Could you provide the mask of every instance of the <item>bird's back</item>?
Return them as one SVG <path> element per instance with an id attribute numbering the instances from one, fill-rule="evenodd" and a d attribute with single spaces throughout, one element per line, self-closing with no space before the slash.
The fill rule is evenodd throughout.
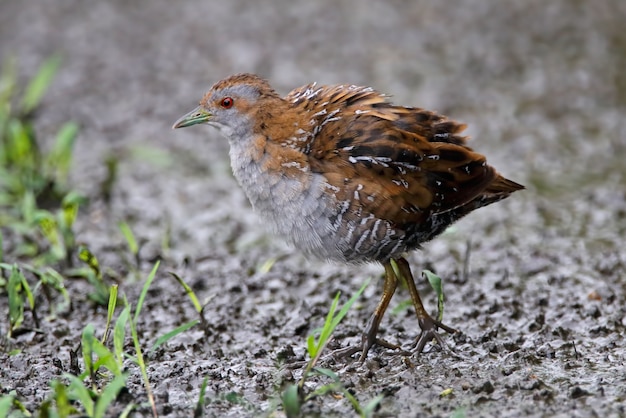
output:
<path id="1" fill-rule="evenodd" d="M 302 117 L 299 124 L 302 134 L 297 146 L 305 153 L 312 172 L 321 174 L 328 183 L 337 203 L 337 211 L 334 221 L 338 221 L 337 235 L 345 238 L 339 244 L 349 258 L 382 259 L 416 247 L 440 233 L 450 224 L 471 211 L 502 199 L 524 187 L 502 177 L 486 161 L 485 157 L 466 146 L 466 137 L 460 135 L 465 126 L 436 113 L 417 108 L 396 106 L 387 102 L 385 97 L 370 88 L 351 86 L 317 86 L 313 84 L 292 91 L 285 99 Z"/>

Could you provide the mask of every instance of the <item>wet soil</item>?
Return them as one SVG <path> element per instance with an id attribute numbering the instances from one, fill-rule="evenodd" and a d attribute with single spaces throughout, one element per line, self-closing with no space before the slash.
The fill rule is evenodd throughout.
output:
<path id="1" fill-rule="evenodd" d="M 173 121 L 192 108 L 213 82 L 235 72 L 256 72 L 269 79 L 281 94 L 306 82 L 366 84 L 392 95 L 395 102 L 434 109 L 468 124 L 473 146 L 504 174 L 528 187 L 508 200 L 476 212 L 410 258 L 416 272 L 428 267 L 443 278 L 446 298 L 445 321 L 463 333 L 443 336 L 455 355 L 432 346 L 426 354 L 403 357 L 376 347 L 363 365 L 350 360 L 326 360 L 321 364 L 336 371 L 362 403 L 384 393 L 377 416 L 448 416 L 461 407 L 467 416 L 610 417 L 626 416 L 626 318 L 626 116 L 626 3 L 620 0 L 491 2 L 483 0 L 434 2 L 416 1 L 237 1 L 209 2 L 45 0 L 36 3 L 8 0 L 0 3 L 0 60 L 15 56 L 25 79 L 52 53 L 61 53 L 65 62 L 38 114 L 37 123 L 41 138 L 51 137 L 62 123 L 71 119 L 81 125 L 71 184 L 91 199 L 78 218 L 77 238 L 89 246 L 109 272 L 121 279 L 120 290 L 135 302 L 154 260 L 163 259 L 139 323 L 140 338 L 147 348 L 166 331 L 198 317 L 188 298 L 168 272 L 175 272 L 188 282 L 206 306 L 208 329 L 192 328 L 148 356 L 148 373 L 161 416 L 192 416 L 203 378 L 208 378 L 206 416 L 258 416 L 274 408 L 281 387 L 301 377 L 306 336 L 321 325 L 337 290 L 345 301 L 369 277 L 375 279 L 335 333 L 333 348 L 357 344 L 365 321 L 376 304 L 382 285 L 380 266 L 349 267 L 308 260 L 266 232 L 230 174 L 226 141 L 210 128 L 170 131 Z M 0 356 L 0 387 L 3 394 L 15 389 L 29 410 L 37 407 L 50 392 L 48 383 L 70 368 L 70 351 L 77 348 L 84 325 L 104 326 L 107 310 L 88 301 L 89 284 L 68 279 L 67 287 L 73 302 L 70 313 L 40 322 L 42 333 L 27 332 L 7 342 Z M 420 329 L 411 310 L 386 315 L 381 331 L 384 338 L 408 348 Z M 137 416 L 151 415 L 138 369 L 130 363 L 129 389 L 110 412 L 114 415 L 130 402 L 138 403 Z M 305 405 L 308 416 L 353 416 L 347 400 L 325 396 Z M 138 276 L 116 223 L 127 220 L 141 244 Z M 119 175 L 107 205 L 101 191 L 108 157 L 119 160 Z M 427 305 L 434 311 L 435 297 L 424 281 L 420 285 Z M 7 303 L 0 300 L 0 333 L 6 333 Z M 401 289 L 392 302 L 391 310 L 410 297 Z M 277 258 L 269 273 L 260 266 Z M 18 356 L 7 355 L 14 347 L 23 350 Z M 324 382 L 311 380 L 309 389 Z M 4 257 L 12 256 L 7 242 Z"/>

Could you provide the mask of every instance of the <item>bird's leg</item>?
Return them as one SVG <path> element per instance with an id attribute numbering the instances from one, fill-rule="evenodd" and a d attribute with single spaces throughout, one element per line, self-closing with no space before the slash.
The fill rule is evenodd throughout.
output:
<path id="1" fill-rule="evenodd" d="M 415 283 L 409 264 L 404 258 L 401 257 L 394 260 L 397 263 L 399 275 L 403 278 L 407 285 L 410 293 L 413 305 L 417 314 L 421 332 L 415 344 L 418 353 L 422 352 L 426 344 L 434 338 L 443 347 L 447 347 L 437 330 L 438 327 L 450 333 L 456 333 L 456 330 L 431 317 L 426 311 L 424 307 L 417 289 Z"/>
<path id="2" fill-rule="evenodd" d="M 397 287 L 398 279 L 394 270 L 390 262 L 384 263 L 385 272 L 385 276 L 382 296 L 374 312 L 369 319 L 366 325 L 362 338 L 361 347 L 349 347 L 335 351 L 332 356 L 341 357 L 351 356 L 361 350 L 360 363 L 364 361 L 371 347 L 376 344 L 392 349 L 399 349 L 400 347 L 383 340 L 376 338 L 380 323 L 394 293 Z"/>
<path id="3" fill-rule="evenodd" d="M 390 261 L 384 263 L 385 272 L 385 276 L 382 296 L 374 312 L 367 322 L 362 338 L 362 349 L 360 359 L 361 363 L 364 361 L 370 348 L 376 343 L 385 347 L 395 349 L 400 348 L 381 339 L 376 338 L 380 323 L 389 304 L 391 299 L 395 292 L 398 283 L 398 279 Z"/>

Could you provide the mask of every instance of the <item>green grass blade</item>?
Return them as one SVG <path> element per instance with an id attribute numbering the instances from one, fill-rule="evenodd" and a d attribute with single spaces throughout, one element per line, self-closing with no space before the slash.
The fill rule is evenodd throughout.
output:
<path id="1" fill-rule="evenodd" d="M 51 384 L 52 389 L 54 390 L 54 400 L 56 404 L 56 411 L 59 418 L 64 418 L 69 417 L 73 410 L 68 398 L 67 390 L 66 386 L 62 384 L 59 380 L 54 380 Z"/>
<path id="2" fill-rule="evenodd" d="M 329 393 L 341 392 L 342 388 L 340 383 L 333 383 L 324 385 L 318 387 L 313 391 L 306 396 L 305 402 L 309 401 L 317 397 L 323 396 Z"/>
<path id="3" fill-rule="evenodd" d="M 437 320 L 441 322 L 443 318 L 444 302 L 444 294 L 442 288 L 442 282 L 441 278 L 432 272 L 428 270 L 424 270 L 422 273 L 428 280 L 431 286 L 436 293 L 438 302 L 438 311 Z"/>
<path id="4" fill-rule="evenodd" d="M 152 410 L 154 418 L 158 416 L 154 397 L 147 373 L 146 366 L 142 352 L 136 328 L 136 321 L 137 315 L 140 309 L 136 309 L 135 314 L 135 320 L 130 321 L 130 326 L 132 338 L 136 353 L 136 358 L 138 366 L 139 366 L 146 391 Z M 153 271 L 154 274 L 159 263 L 157 262 Z M 145 291 L 150 286 L 144 286 Z M 147 284 L 152 280 L 148 279 Z M 145 296 L 145 294 L 141 293 Z"/>
<path id="5" fill-rule="evenodd" d="M 187 283 L 179 276 L 175 273 L 173 272 L 169 272 L 179 283 L 184 289 L 188 296 L 191 300 L 197 312 L 199 313 L 202 311 L 202 307 L 195 293 Z"/>
<path id="6" fill-rule="evenodd" d="M 111 382 L 109 382 L 100 395 L 96 403 L 94 410 L 94 418 L 101 418 L 105 417 L 106 410 L 110 405 L 117 397 L 120 391 L 125 387 L 128 376 L 127 374 L 120 374 L 114 378 Z"/>
<path id="7" fill-rule="evenodd" d="M 404 300 L 399 302 L 394 308 L 389 311 L 392 316 L 396 316 L 405 312 L 413 306 L 412 304 L 412 300 L 410 299 L 406 299 Z"/>
<path id="8" fill-rule="evenodd" d="M 127 418 L 131 415 L 130 414 L 137 405 L 133 403 L 131 403 L 127 405 L 119 416 L 118 418 Z"/>
<path id="9" fill-rule="evenodd" d="M 26 224 L 30 224 L 35 222 L 35 215 L 37 211 L 37 206 L 35 196 L 32 190 L 28 190 L 24 193 L 20 210 L 21 210 L 21 214 L 23 219 Z"/>
<path id="10" fill-rule="evenodd" d="M 372 399 L 363 407 L 362 408 L 362 416 L 369 418 L 370 417 L 374 416 L 374 412 L 375 412 L 378 406 L 385 396 L 381 394 L 377 396 Z"/>
<path id="11" fill-rule="evenodd" d="M 80 246 L 78 249 L 78 255 L 79 259 L 85 263 L 94 273 L 96 277 L 100 280 L 102 279 L 101 271 L 97 257 L 85 246 Z"/>
<path id="12" fill-rule="evenodd" d="M 325 345 L 334 330 L 333 323 L 333 318 L 339 301 L 340 295 L 338 291 L 332 303 L 319 336 L 317 342 L 314 346 L 314 352 L 310 354 L 311 358 L 315 358 L 319 353 Z"/>
<path id="13" fill-rule="evenodd" d="M 50 287 L 63 296 L 63 302 L 61 302 L 55 306 L 55 310 L 65 312 L 69 309 L 71 301 L 69 294 L 67 290 L 64 285 L 64 277 L 59 273 L 55 270 L 50 267 L 46 267 L 40 276 L 42 285 Z"/>
<path id="14" fill-rule="evenodd" d="M 258 269 L 259 274 L 264 274 L 269 273 L 269 272 L 278 260 L 278 257 L 272 257 L 267 260 L 261 264 L 261 265 Z"/>
<path id="15" fill-rule="evenodd" d="M 7 395 L 3 395 L 0 399 L 0 417 L 8 417 L 9 415 L 9 411 L 10 411 L 12 407 L 13 401 L 15 398 L 15 396 L 11 394 Z"/>
<path id="16" fill-rule="evenodd" d="M 315 336 L 312 334 L 307 337 L 307 353 L 308 351 L 310 357 L 313 358 L 316 351 Z"/>
<path id="17" fill-rule="evenodd" d="M 316 344 L 313 345 L 313 356 L 311 353 L 310 348 L 311 344 L 307 340 L 307 348 L 309 351 L 309 355 L 313 358 L 317 356 L 319 352 L 327 343 L 338 324 L 342 321 L 345 316 L 354 303 L 361 295 L 369 283 L 371 279 L 367 279 L 363 284 L 359 290 L 345 304 L 335 316 L 335 313 L 341 293 L 338 292 L 327 315 L 324 326 L 321 330 L 319 338 Z"/>
<path id="18" fill-rule="evenodd" d="M 200 418 L 204 415 L 203 410 L 204 412 L 204 407 L 206 394 L 206 390 L 208 381 L 206 377 L 203 380 L 200 390 L 199 396 L 194 411 L 194 418 Z"/>
<path id="19" fill-rule="evenodd" d="M 63 199 L 61 204 L 62 210 L 62 220 L 63 228 L 70 230 L 74 224 L 77 217 L 79 208 L 81 204 L 84 204 L 86 200 L 83 196 L 76 192 L 69 192 Z"/>
<path id="20" fill-rule="evenodd" d="M 94 402 L 91 395 L 91 391 L 86 387 L 85 387 L 81 378 L 70 374 L 64 374 L 65 378 L 69 380 L 70 382 L 68 389 L 68 398 L 72 400 L 78 401 L 83 407 L 87 416 L 92 417 L 94 413 Z"/>
<path id="21" fill-rule="evenodd" d="M 106 343 L 110 332 L 110 327 L 116 306 L 117 300 L 118 290 L 118 286 L 119 285 L 115 284 L 110 287 L 109 292 L 109 299 L 107 311 L 107 318 L 106 322 L 105 331 L 102 338 L 102 343 Z"/>
<path id="22" fill-rule="evenodd" d="M 302 403 L 299 394 L 299 389 L 297 385 L 291 384 L 283 391 L 281 398 L 284 410 L 288 418 L 299 417 L 301 413 L 301 409 Z"/>
<path id="23" fill-rule="evenodd" d="M 350 298 L 335 317 L 332 322 L 333 330 L 343 319 L 349 310 L 356 301 L 362 294 L 371 281 L 371 278 L 368 278 L 363 284 L 359 290 Z"/>
<path id="24" fill-rule="evenodd" d="M 452 414 L 451 413 L 450 418 L 464 418 L 467 416 L 465 407 L 463 407 L 461 406 L 454 410 Z"/>
<path id="25" fill-rule="evenodd" d="M 367 279 L 363 284 L 357 293 L 352 296 L 335 316 L 335 312 L 339 301 L 340 293 L 338 292 L 332 304 L 317 342 L 312 335 L 307 338 L 307 349 L 311 357 L 298 384 L 299 390 L 303 388 L 308 375 L 318 360 L 321 355 L 337 325 L 340 323 L 356 300 L 359 298 L 371 280 Z"/>
<path id="26" fill-rule="evenodd" d="M 66 122 L 60 129 L 57 134 L 55 143 L 52 150 L 47 157 L 47 166 L 49 170 L 49 174 L 58 182 L 63 183 L 67 181 L 68 174 L 71 167 L 72 154 L 74 145 L 78 131 L 78 124 L 71 122 Z"/>
<path id="27" fill-rule="evenodd" d="M 129 225 L 125 222 L 120 222 L 118 226 L 127 243 L 129 249 L 132 254 L 136 256 L 138 254 L 139 248 L 135 237 Z"/>
<path id="28" fill-rule="evenodd" d="M 83 330 L 81 342 L 82 342 L 81 346 L 82 350 L 83 360 L 85 366 L 85 370 L 82 375 L 94 377 L 95 371 L 93 368 L 93 347 L 95 339 L 94 332 L 94 326 L 90 322 Z"/>
<path id="29" fill-rule="evenodd" d="M 14 409 L 20 413 L 17 417 L 24 417 L 22 416 L 28 417 L 32 416 L 32 415 L 26 407 L 23 402 L 20 401 L 16 396 L 17 393 L 15 391 L 11 391 L 10 394 L 14 396 L 12 405 Z M 14 418 L 11 415 L 10 418 Z"/>
<path id="30" fill-rule="evenodd" d="M 83 329 L 82 340 L 82 346 L 83 358 L 86 370 L 82 375 L 90 375 L 93 382 L 97 372 L 100 367 L 105 367 L 116 376 L 121 375 L 121 370 L 114 358 L 114 354 L 95 337 L 95 329 L 93 324 L 89 324 Z M 94 360 L 94 353 L 97 358 L 97 360 Z"/>
<path id="31" fill-rule="evenodd" d="M 20 273 L 21 279 L 21 284 L 23 292 L 25 293 L 26 299 L 28 301 L 29 307 L 33 311 L 35 307 L 35 302 L 33 293 L 24 275 Z"/>
<path id="32" fill-rule="evenodd" d="M 6 139 L 4 145 L 6 155 L 5 159 L 16 167 L 17 171 L 20 189 L 16 188 L 18 192 L 23 192 L 23 189 L 30 189 L 34 188 L 33 179 L 30 175 L 36 168 L 38 162 L 39 152 L 33 138 L 30 134 L 27 122 L 12 118 L 14 119 L 9 119 Z"/>
<path id="33" fill-rule="evenodd" d="M 118 376 L 122 374 L 121 369 L 116 361 L 114 354 L 100 341 L 94 338 L 93 345 L 93 351 L 97 357 L 97 359 L 93 365 L 93 370 L 97 373 L 100 367 L 104 367 L 110 371 L 114 376 Z"/>
<path id="34" fill-rule="evenodd" d="M 27 114 L 34 110 L 39 104 L 42 98 L 47 90 L 61 63 L 61 57 L 58 55 L 54 55 L 45 61 L 35 76 L 27 86 L 22 99 L 20 108 L 23 113 Z"/>
<path id="35" fill-rule="evenodd" d="M 319 374 L 330 378 L 335 382 L 340 382 L 339 376 L 332 370 L 330 369 L 320 367 L 316 367 L 315 369 L 314 367 L 314 371 Z"/>
<path id="36" fill-rule="evenodd" d="M 57 225 L 56 221 L 50 212 L 43 210 L 41 210 L 36 213 L 35 218 L 36 222 L 38 223 L 41 230 L 44 235 L 53 245 L 58 243 Z"/>
<path id="37" fill-rule="evenodd" d="M 135 312 L 133 319 L 133 321 L 136 325 L 137 320 L 142 308 L 147 292 L 151 284 L 154 279 L 159 266 L 161 261 L 157 261 L 154 266 L 147 279 L 143 287 L 136 307 Z"/>
<path id="38" fill-rule="evenodd" d="M 150 350 L 150 353 L 154 351 L 164 343 L 168 341 L 176 336 L 181 333 L 186 331 L 196 325 L 201 321 L 197 320 L 194 320 L 180 326 L 158 338 Z"/>
<path id="39" fill-rule="evenodd" d="M 156 273 L 161 262 L 157 260 L 142 289 L 135 311 L 133 319 L 130 323 L 131 333 L 136 353 L 136 360 L 141 372 L 149 401 L 152 408 L 153 416 L 157 417 L 158 415 L 156 410 L 156 406 L 146 369 L 146 367 L 137 332 L 136 324 L 140 313 L 148 290 L 156 275 Z"/>
<path id="40" fill-rule="evenodd" d="M 25 280 L 22 278 L 24 277 L 19 268 L 14 264 L 11 271 L 8 282 L 8 288 L 7 290 L 9 302 L 9 322 L 10 326 L 9 331 L 9 337 L 11 336 L 12 330 L 14 330 L 20 326 L 24 319 L 24 300 L 21 293 L 22 288 L 22 284 Z"/>
<path id="41" fill-rule="evenodd" d="M 124 351 L 123 351 L 126 328 L 130 315 L 130 305 L 126 305 L 126 306 L 121 313 L 118 318 L 116 322 L 113 339 L 114 345 L 114 353 L 116 357 L 118 365 L 122 368 L 124 357 Z"/>

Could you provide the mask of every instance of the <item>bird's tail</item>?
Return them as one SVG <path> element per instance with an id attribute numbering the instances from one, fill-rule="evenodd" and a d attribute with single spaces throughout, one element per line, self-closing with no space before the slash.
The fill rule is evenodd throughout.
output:
<path id="1" fill-rule="evenodd" d="M 526 188 L 524 186 L 513 181 L 505 178 L 498 173 L 494 179 L 481 194 L 471 202 L 475 208 L 486 206 L 506 198 L 512 193 Z"/>

